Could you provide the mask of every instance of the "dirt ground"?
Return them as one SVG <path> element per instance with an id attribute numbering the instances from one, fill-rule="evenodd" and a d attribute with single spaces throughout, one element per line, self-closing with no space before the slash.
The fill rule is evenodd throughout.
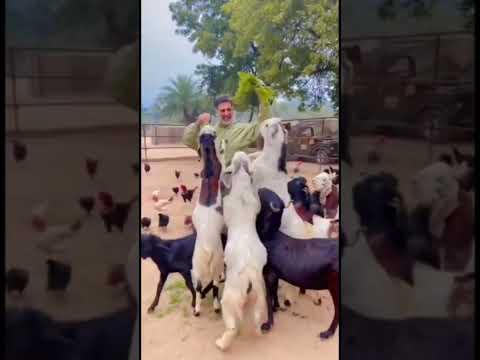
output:
<path id="1" fill-rule="evenodd" d="M 17 163 L 13 160 L 11 143 L 6 145 L 6 265 L 7 269 L 12 266 L 22 267 L 30 271 L 30 281 L 21 300 L 6 295 L 6 304 L 33 306 L 45 311 L 58 320 L 84 320 L 106 314 L 127 307 L 127 299 L 123 291 L 106 285 L 107 274 L 113 264 L 124 264 L 129 250 L 138 237 L 138 203 L 133 206 L 123 234 L 115 230 L 109 235 L 95 210 L 76 236 L 68 240 L 66 253 L 56 258 L 72 263 L 72 279 L 65 298 L 57 298 L 46 293 L 46 267 L 44 263 L 47 257 L 35 247 L 36 234 L 30 225 L 32 208 L 37 204 L 48 200 L 50 205 L 47 214 L 47 222 L 52 225 L 69 224 L 84 216 L 84 212 L 79 206 L 77 200 L 80 196 L 93 195 L 98 191 L 110 191 L 118 201 L 126 201 L 139 191 L 138 178 L 130 168 L 130 164 L 139 160 L 137 136 L 138 132 L 134 129 L 74 135 L 24 139 L 29 154 L 24 162 Z M 85 172 L 85 156 L 92 156 L 100 159 L 96 180 L 92 182 Z"/>
<path id="2" fill-rule="evenodd" d="M 197 318 L 193 316 L 190 305 L 190 294 L 184 285 L 183 279 L 176 275 L 169 277 L 164 289 L 158 306 L 153 314 L 147 314 L 147 309 L 154 299 L 159 273 L 154 263 L 149 258 L 141 263 L 141 292 L 142 296 L 141 313 L 141 336 L 142 358 L 146 360 L 161 359 L 197 360 L 236 359 L 292 359 L 296 358 L 309 359 L 317 359 L 320 353 L 323 359 L 338 359 L 338 331 L 327 341 L 320 340 L 318 334 L 328 327 L 333 316 L 333 304 L 328 292 L 324 292 L 322 306 L 315 305 L 309 294 L 299 297 L 294 305 L 286 311 L 277 313 L 275 328 L 268 334 L 257 337 L 247 325 L 227 353 L 222 353 L 215 347 L 215 340 L 223 333 L 224 325 L 221 315 L 214 314 L 210 293 L 203 305 L 203 314 Z M 197 199 L 197 191 L 191 203 L 184 203 L 180 196 L 176 197 L 173 202 L 164 212 L 170 216 L 170 223 L 165 231 L 158 229 L 158 220 L 150 194 L 155 190 L 159 190 L 161 198 L 169 198 L 173 193 L 171 188 L 183 183 L 189 188 L 199 185 L 200 180 L 195 178 L 194 173 L 200 173 L 201 163 L 194 159 L 181 159 L 162 162 L 152 162 L 150 172 L 142 177 L 142 216 L 152 217 L 152 231 L 163 238 L 172 239 L 188 234 L 191 230 L 183 225 L 185 215 L 191 215 Z M 302 175 L 310 179 L 319 172 L 319 165 L 303 163 L 300 168 Z M 181 171 L 180 179 L 176 180 L 174 169 Z M 288 163 L 289 174 L 297 163 Z"/>
<path id="3" fill-rule="evenodd" d="M 224 328 L 222 317 L 214 313 L 210 302 L 206 302 L 202 316 L 198 318 L 193 317 L 189 303 L 191 298 L 179 276 L 171 276 L 162 294 L 159 305 L 153 314 L 147 314 L 147 309 L 153 300 L 159 276 L 158 270 L 150 259 L 141 263 L 142 276 L 141 283 L 142 302 L 141 306 L 142 336 L 142 357 L 147 360 L 158 358 L 187 360 L 194 359 L 203 360 L 228 359 L 291 359 L 295 358 L 316 359 L 320 356 L 325 359 L 338 359 L 338 330 L 329 341 L 320 341 L 317 336 L 320 331 L 327 327 L 333 315 L 333 306 L 328 292 L 324 292 L 321 306 L 314 305 L 310 294 L 298 297 L 296 302 L 290 309 L 277 313 L 275 326 L 271 333 L 257 337 L 246 327 L 227 354 L 221 353 L 214 345 L 216 338 L 221 335 Z M 161 198 L 168 198 L 173 194 L 171 187 L 184 184 L 191 188 L 199 184 L 199 180 L 194 177 L 194 172 L 200 173 L 200 161 L 181 159 L 181 157 L 193 153 L 189 150 L 176 149 L 175 154 L 180 159 L 157 162 L 151 162 L 151 171 L 142 177 L 142 216 L 150 216 L 153 221 L 152 231 L 166 239 L 172 239 L 187 234 L 190 230 L 183 225 L 184 217 L 192 213 L 197 196 L 191 202 L 185 204 L 179 196 L 165 211 L 170 217 L 170 223 L 166 231 L 159 230 L 157 226 L 158 221 L 151 197 L 152 191 L 159 190 Z M 383 147 L 376 147 L 381 153 L 382 159 L 379 164 L 372 166 L 367 164 L 367 152 L 375 147 L 373 138 L 359 137 L 352 140 L 352 153 L 356 171 L 360 173 L 374 173 L 382 170 L 390 172 L 398 178 L 407 204 L 411 203 L 409 182 L 412 175 L 430 162 L 430 149 L 424 141 L 389 140 Z M 304 176 L 309 180 L 320 171 L 320 167 L 315 164 L 304 163 L 299 174 Z M 433 146 L 432 154 L 434 159 L 440 152 L 449 151 L 450 146 Z M 470 145 L 457 144 L 458 148 L 464 151 L 474 151 Z M 157 155 L 170 157 L 168 150 L 160 150 Z M 175 169 L 181 171 L 181 176 L 178 181 L 173 174 Z M 296 163 L 291 161 L 288 165 L 289 175 Z"/>

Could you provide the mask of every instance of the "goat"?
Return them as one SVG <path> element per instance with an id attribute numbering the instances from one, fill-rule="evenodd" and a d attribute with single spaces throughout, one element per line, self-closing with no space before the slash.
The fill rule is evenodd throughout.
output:
<path id="1" fill-rule="evenodd" d="M 287 145 L 286 144 L 286 130 L 282 127 L 280 118 L 271 118 L 264 121 L 260 126 L 260 132 L 262 136 L 264 144 L 261 154 L 253 162 L 253 183 L 256 191 L 264 187 L 276 192 L 286 205 L 282 220 L 281 231 L 286 234 L 295 238 L 302 239 L 306 239 L 319 236 L 318 232 L 327 231 L 321 229 L 318 218 L 314 221 L 315 219 L 309 216 L 305 217 L 300 208 L 290 207 L 291 197 L 288 191 L 288 185 L 289 179 L 286 168 Z"/>
<path id="2" fill-rule="evenodd" d="M 192 295 L 192 307 L 195 308 L 196 302 L 196 295 L 191 276 L 192 264 L 192 259 L 194 251 L 197 234 L 193 233 L 184 237 L 170 240 L 163 240 L 158 236 L 151 234 L 141 234 L 140 255 L 143 259 L 151 258 L 160 272 L 160 280 L 157 286 L 157 291 L 154 300 L 148 309 L 148 313 L 152 313 L 158 304 L 163 287 L 169 275 L 173 273 L 179 273 L 184 279 L 186 284 Z M 212 286 L 207 286 L 201 294 L 202 298 L 204 298 Z M 222 244 L 226 244 L 226 237 L 222 235 Z M 194 312 L 197 317 L 198 313 Z"/>
<path id="3" fill-rule="evenodd" d="M 464 271 L 473 254 L 474 218 L 472 200 L 468 194 L 460 187 L 453 169 L 443 162 L 436 162 L 417 173 L 413 179 L 413 190 L 417 203 L 417 207 L 426 208 L 429 215 L 427 227 L 434 240 L 432 245 L 440 260 L 442 269 L 449 271 Z"/>
<path id="4" fill-rule="evenodd" d="M 220 304 L 218 292 L 218 285 L 224 269 L 223 250 L 221 239 L 221 235 L 224 225 L 223 216 L 221 212 L 221 207 L 220 176 L 222 168 L 222 164 L 217 156 L 217 147 L 215 143 L 216 136 L 216 132 L 214 128 L 208 125 L 203 127 L 199 134 L 200 152 L 203 163 L 203 168 L 201 172 L 201 183 L 200 194 L 193 212 L 192 217 L 193 225 L 196 230 L 197 236 L 192 261 L 192 278 L 195 289 L 197 293 L 197 300 L 195 310 L 196 315 L 200 314 L 201 306 L 201 294 L 203 287 L 213 281 L 213 286 L 214 300 L 213 305 L 216 312 L 220 312 Z"/>
<path id="5" fill-rule="evenodd" d="M 315 225 L 315 232 L 313 233 L 311 238 L 331 238 L 338 226 L 338 221 L 324 218 L 315 214 L 314 211 L 315 204 L 312 200 L 312 197 L 308 188 L 307 181 L 304 177 L 296 177 L 288 182 L 288 192 L 291 197 L 293 206 L 297 213 L 306 221 L 312 221 Z M 284 303 L 286 306 L 290 306 L 293 300 L 295 293 L 291 285 L 285 284 L 284 288 L 286 299 Z M 316 292 L 314 302 L 317 306 L 321 304 L 320 292 Z M 305 289 L 300 289 L 300 294 L 305 294 Z"/>
<path id="6" fill-rule="evenodd" d="M 225 250 L 226 278 L 221 304 L 223 317 L 226 329 L 223 334 L 216 342 L 217 347 L 222 350 L 227 350 L 237 335 L 244 316 L 244 308 L 247 303 L 252 303 L 253 313 L 255 324 L 259 333 L 261 333 L 261 326 L 267 311 L 265 287 L 262 271 L 267 261 L 267 252 L 260 240 L 256 231 L 256 217 L 260 209 L 260 202 L 257 194 L 253 191 L 250 168 L 250 160 L 245 152 L 235 152 L 231 164 L 222 175 L 222 183 L 230 190 L 223 200 L 224 206 L 224 215 L 225 223 L 228 228 L 228 240 Z"/>
<path id="7" fill-rule="evenodd" d="M 323 211 L 322 217 L 329 218 L 335 218 L 338 216 L 339 202 L 339 196 L 337 188 L 333 185 L 332 178 L 330 174 L 325 172 L 321 172 L 321 173 L 314 177 L 312 181 L 315 191 L 315 198 L 318 198 L 319 206 L 320 204 Z"/>
<path id="8" fill-rule="evenodd" d="M 45 359 L 65 359 L 69 360 L 88 359 L 94 359 L 103 360 L 112 359 L 127 360 L 131 343 L 131 338 L 133 327 L 133 319 L 130 311 L 121 310 L 111 314 L 97 318 L 79 321 L 58 321 L 54 320 L 40 310 L 25 308 L 6 308 L 6 324 L 5 352 L 4 359 L 8 360 L 34 358 Z"/>
<path id="9" fill-rule="evenodd" d="M 307 241 L 300 241 L 281 232 L 280 227 L 283 211 L 285 206 L 281 198 L 274 191 L 264 188 L 258 191 L 261 203 L 261 210 L 256 221 L 257 231 L 261 240 L 267 249 L 268 257 L 267 264 L 264 269 L 264 274 L 267 290 L 268 321 L 262 325 L 262 331 L 269 331 L 273 324 L 273 309 L 278 306 L 277 290 L 279 278 L 291 284 L 305 289 L 318 290 L 328 289 L 333 299 L 335 313 L 332 321 L 327 330 L 320 333 L 320 338 L 327 339 L 333 335 L 338 325 L 339 315 L 339 241 L 331 239 L 311 239 Z"/>
<path id="10" fill-rule="evenodd" d="M 359 218 L 359 228 L 355 243 L 343 249 L 342 266 L 342 299 L 343 305 L 366 317 L 400 320 L 412 317 L 446 317 L 452 288 L 455 284 L 455 278 L 452 274 L 436 271 L 431 265 L 418 262 L 418 252 L 412 250 L 412 235 L 410 231 L 408 214 L 401 194 L 398 189 L 398 180 L 389 173 L 382 173 L 369 176 L 356 183 L 353 189 L 353 206 Z M 372 297 L 379 301 L 371 302 Z"/>

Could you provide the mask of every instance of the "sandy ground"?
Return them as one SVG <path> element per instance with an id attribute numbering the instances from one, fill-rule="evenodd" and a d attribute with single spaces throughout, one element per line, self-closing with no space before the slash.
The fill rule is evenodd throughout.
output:
<path id="1" fill-rule="evenodd" d="M 6 303 L 30 305 L 42 309 L 57 319 L 74 320 L 100 316 L 125 307 L 128 303 L 124 291 L 106 286 L 106 277 L 111 265 L 125 262 L 129 249 L 138 237 L 138 202 L 132 209 L 124 233 L 115 232 L 107 234 L 97 214 L 92 215 L 77 235 L 66 242 L 68 246 L 66 253 L 60 256 L 60 260 L 72 262 L 72 280 L 65 298 L 58 299 L 46 293 L 46 267 L 44 263 L 46 256 L 35 247 L 35 234 L 30 225 L 31 207 L 48 199 L 50 206 L 46 219 L 52 225 L 71 223 L 85 214 L 77 202 L 78 197 L 85 195 L 95 195 L 96 191 L 108 190 L 120 201 L 125 201 L 138 193 L 138 176 L 134 175 L 130 164 L 139 160 L 137 136 L 138 132 L 134 129 L 48 138 L 33 138 L 24 140 L 28 150 L 28 157 L 24 162 L 16 163 L 13 158 L 10 144 L 6 146 L 6 267 L 17 266 L 30 270 L 30 281 L 22 301 L 6 296 Z M 99 158 L 98 178 L 92 182 L 86 174 L 84 161 L 85 155 Z"/>
<path id="2" fill-rule="evenodd" d="M 318 334 L 328 327 L 333 316 L 333 306 L 329 293 L 323 292 L 323 302 L 321 306 L 314 305 L 310 294 L 298 298 L 296 303 L 288 310 L 277 313 L 275 327 L 268 335 L 256 336 L 248 325 L 243 330 L 227 353 L 222 353 L 215 347 L 215 340 L 223 333 L 224 325 L 221 315 L 214 314 L 210 293 L 204 304 L 204 311 L 199 318 L 193 316 L 190 305 L 190 293 L 185 288 L 183 279 L 176 275 L 172 275 L 165 286 L 158 306 L 153 314 L 147 314 L 147 309 L 154 299 L 159 273 L 154 263 L 149 259 L 142 262 L 141 291 L 142 296 L 141 313 L 141 336 L 142 358 L 146 360 L 161 359 L 197 360 L 236 359 L 292 359 L 296 358 L 309 359 L 317 359 L 320 353 L 323 359 L 338 359 L 338 330 L 330 340 L 322 341 L 318 338 Z M 159 190 L 161 198 L 168 198 L 173 194 L 171 187 L 185 184 L 189 189 L 199 184 L 193 173 L 200 173 L 201 163 L 194 159 L 180 159 L 161 162 L 152 162 L 150 172 L 142 177 L 142 216 L 152 217 L 152 231 L 166 239 L 171 239 L 188 234 L 191 230 L 183 225 L 184 217 L 192 213 L 199 193 L 195 193 L 192 203 L 185 203 L 179 195 L 165 211 L 170 217 L 170 223 L 165 231 L 158 229 L 158 220 L 151 198 L 152 191 Z M 301 166 L 301 174 L 310 179 L 319 172 L 319 165 L 306 163 Z M 174 175 L 175 168 L 182 172 L 179 181 Z M 288 167 L 291 174 L 295 163 L 289 163 Z"/>

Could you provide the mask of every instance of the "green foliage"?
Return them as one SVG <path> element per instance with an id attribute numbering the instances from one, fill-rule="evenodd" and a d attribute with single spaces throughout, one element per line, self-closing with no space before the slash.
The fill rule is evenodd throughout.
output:
<path id="1" fill-rule="evenodd" d="M 185 0 L 178 0 L 169 6 L 177 26 L 177 33 L 184 35 L 195 44 L 193 48 L 211 59 L 215 59 L 220 63 L 200 66 L 196 71 L 202 78 L 202 85 L 208 89 L 209 94 L 229 93 L 237 87 L 237 72 L 246 72 L 262 78 L 267 85 L 289 97 L 299 97 L 303 102 L 301 106 L 315 108 L 322 104 L 327 96 L 335 97 L 337 84 L 336 77 L 338 70 L 338 1 L 326 0 Z"/>
<path id="2" fill-rule="evenodd" d="M 170 79 L 170 85 L 164 86 L 161 93 L 156 100 L 153 106 L 153 111 L 155 115 L 165 117 L 181 119 L 181 122 L 186 123 L 193 121 L 201 112 L 214 112 L 213 101 L 210 97 L 203 93 L 197 82 L 190 76 L 179 75 L 176 79 Z"/>
<path id="3" fill-rule="evenodd" d="M 251 74 L 241 72 L 238 74 L 239 78 L 239 86 L 233 100 L 238 111 L 248 111 L 252 107 L 257 107 L 261 104 L 266 107 L 270 107 L 276 96 L 276 92 L 272 89 L 268 87 L 258 78 Z"/>
<path id="4" fill-rule="evenodd" d="M 435 8 L 438 4 L 440 0 L 383 0 L 379 5 L 377 11 L 378 16 L 385 21 L 396 19 L 400 13 L 404 13 L 408 16 L 421 19 L 430 17 L 434 14 Z M 475 5 L 474 0 L 456 0 L 458 8 L 465 18 L 465 28 L 470 31 L 474 31 Z"/>
<path id="5" fill-rule="evenodd" d="M 14 0 L 6 2 L 6 29 L 7 41 L 18 46 L 39 46 L 46 47 L 50 46 L 63 47 L 110 47 L 117 49 L 134 41 L 138 33 L 140 4 L 138 0 L 85 0 L 81 1 L 73 0 Z"/>

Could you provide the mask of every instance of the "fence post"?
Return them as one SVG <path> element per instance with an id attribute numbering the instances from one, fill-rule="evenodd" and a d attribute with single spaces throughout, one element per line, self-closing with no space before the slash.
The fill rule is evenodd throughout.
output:
<path id="1" fill-rule="evenodd" d="M 13 106 L 14 128 L 14 134 L 18 134 L 19 130 L 18 115 L 18 107 L 16 93 L 16 78 L 15 55 L 15 48 L 13 47 L 9 47 L 8 50 L 9 60 L 10 64 L 11 80 L 11 84 L 12 98 Z"/>

